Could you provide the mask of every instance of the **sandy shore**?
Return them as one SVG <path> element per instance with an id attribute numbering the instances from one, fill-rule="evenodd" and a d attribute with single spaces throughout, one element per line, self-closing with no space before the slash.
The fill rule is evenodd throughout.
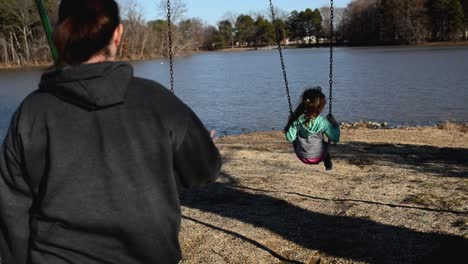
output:
<path id="1" fill-rule="evenodd" d="M 326 172 L 323 165 L 312 166 L 301 164 L 295 157 L 290 146 L 279 132 L 256 133 L 222 138 L 220 144 L 225 164 L 219 182 L 202 189 L 187 191 L 182 195 L 183 219 L 180 239 L 184 256 L 184 263 L 461 263 L 468 258 L 468 129 L 466 125 L 445 124 L 439 127 L 384 129 L 372 129 L 362 128 L 342 130 L 342 143 L 333 147 L 332 154 L 335 169 Z"/>

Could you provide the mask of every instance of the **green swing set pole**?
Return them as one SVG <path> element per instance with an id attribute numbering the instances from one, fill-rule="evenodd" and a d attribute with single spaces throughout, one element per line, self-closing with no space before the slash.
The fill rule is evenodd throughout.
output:
<path id="1" fill-rule="evenodd" d="M 50 22 L 45 5 L 43 1 L 44 0 L 35 0 L 36 5 L 39 12 L 42 24 L 47 37 L 48 42 L 53 59 L 56 65 L 58 62 L 59 58 L 57 50 L 53 41 L 52 34 L 52 30 Z"/>

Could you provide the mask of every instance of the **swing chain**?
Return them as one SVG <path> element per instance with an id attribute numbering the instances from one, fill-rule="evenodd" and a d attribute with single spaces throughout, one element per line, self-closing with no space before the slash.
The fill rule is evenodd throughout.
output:
<path id="1" fill-rule="evenodd" d="M 173 66 L 174 68 L 173 59 L 173 52 L 172 33 L 171 14 L 171 5 L 170 0 L 167 0 L 167 13 L 168 33 L 168 48 L 169 52 L 170 72 L 170 85 L 171 85 L 170 89 L 173 94 L 174 92 L 174 71 Z"/>
<path id="2" fill-rule="evenodd" d="M 332 112 L 332 106 L 333 92 L 332 94 L 333 88 L 333 47 L 334 27 L 334 13 L 333 0 L 330 0 L 330 60 L 329 89 L 329 113 L 331 116 Z"/>
<path id="3" fill-rule="evenodd" d="M 284 81 L 286 90 L 287 98 L 289 106 L 290 115 L 292 116 L 293 113 L 291 100 L 289 86 L 284 60 L 281 43 L 281 34 L 280 29 L 276 26 L 275 25 L 276 39 L 279 53 L 280 57 L 283 74 Z M 272 22 L 277 26 L 276 17 L 272 0 L 269 0 L 270 7 L 272 15 Z"/>

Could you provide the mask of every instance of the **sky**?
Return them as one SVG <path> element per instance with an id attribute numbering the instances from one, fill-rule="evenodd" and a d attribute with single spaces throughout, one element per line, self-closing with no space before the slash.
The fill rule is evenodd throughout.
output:
<path id="1" fill-rule="evenodd" d="M 208 24 L 215 25 L 229 12 L 236 16 L 240 14 L 248 14 L 251 12 L 266 12 L 269 8 L 269 0 L 181 0 L 186 4 L 188 11 L 185 15 L 186 18 L 191 18 L 196 17 L 201 19 Z M 289 13 L 294 10 L 300 11 L 309 8 L 313 9 L 322 7 L 323 6 L 329 6 L 329 0 L 273 0 L 273 4 L 280 9 Z M 159 6 L 159 0 L 138 0 L 137 3 L 146 20 L 150 20 L 159 18 L 163 18 L 158 6 Z M 334 0 L 334 6 L 339 7 L 345 7 L 352 0 Z M 117 0 L 122 5 L 131 0 Z"/>

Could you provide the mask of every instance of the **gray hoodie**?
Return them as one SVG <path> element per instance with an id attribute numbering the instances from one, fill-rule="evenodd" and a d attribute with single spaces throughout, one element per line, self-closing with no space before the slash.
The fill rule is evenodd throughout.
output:
<path id="1" fill-rule="evenodd" d="M 152 81 L 134 77 L 132 67 L 127 63 L 106 62 L 96 64 L 82 65 L 44 74 L 39 89 L 26 98 L 14 116 L 0 154 L 0 253 L 4 264 L 105 263 L 177 263 L 181 257 L 178 236 L 181 218 L 179 188 L 198 186 L 215 181 L 221 166 L 221 158 L 207 131 L 192 110 L 161 85 Z"/>

